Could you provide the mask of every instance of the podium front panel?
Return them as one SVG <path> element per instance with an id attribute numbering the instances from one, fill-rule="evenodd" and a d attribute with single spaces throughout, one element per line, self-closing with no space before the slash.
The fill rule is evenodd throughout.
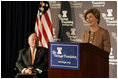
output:
<path id="1" fill-rule="evenodd" d="M 78 43 L 65 43 L 59 42 L 61 43 L 57 42 L 58 43 L 51 42 L 50 45 L 50 68 L 55 68 L 68 69 L 79 70 L 80 68 L 80 52 L 79 47 L 80 49 L 80 44 Z"/>

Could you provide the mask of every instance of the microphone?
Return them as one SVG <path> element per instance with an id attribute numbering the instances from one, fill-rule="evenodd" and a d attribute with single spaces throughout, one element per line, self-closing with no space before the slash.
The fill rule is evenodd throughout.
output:
<path id="1" fill-rule="evenodd" d="M 89 44 L 90 38 L 91 30 L 90 32 L 89 30 L 89 35 L 88 42 Z"/>

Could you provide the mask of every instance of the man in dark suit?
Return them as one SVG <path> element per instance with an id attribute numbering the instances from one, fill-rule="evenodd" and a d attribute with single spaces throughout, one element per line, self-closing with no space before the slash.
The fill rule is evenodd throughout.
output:
<path id="1" fill-rule="evenodd" d="M 26 74 L 31 74 L 35 72 L 36 74 L 35 76 L 31 76 L 36 78 L 41 77 L 41 78 L 43 77 L 47 77 L 48 73 L 47 75 L 48 63 L 48 49 L 43 47 L 38 47 L 38 43 L 39 43 L 37 35 L 34 33 L 30 35 L 28 39 L 28 42 L 30 47 L 28 48 L 27 48 L 20 50 L 18 59 L 16 63 L 16 66 L 21 73 Z M 16 75 L 16 77 L 21 77 L 18 75 Z"/>

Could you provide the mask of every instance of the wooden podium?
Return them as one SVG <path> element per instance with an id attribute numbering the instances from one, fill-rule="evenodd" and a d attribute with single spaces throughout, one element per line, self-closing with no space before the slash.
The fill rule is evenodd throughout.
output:
<path id="1" fill-rule="evenodd" d="M 109 76 L 109 53 L 104 51 L 101 49 L 100 49 L 93 45 L 88 43 L 80 43 L 80 70 L 63 69 L 55 68 L 50 68 L 50 57 L 49 59 L 50 55 L 48 53 L 48 62 L 49 60 L 48 64 L 48 77 L 51 78 L 108 78 Z"/>

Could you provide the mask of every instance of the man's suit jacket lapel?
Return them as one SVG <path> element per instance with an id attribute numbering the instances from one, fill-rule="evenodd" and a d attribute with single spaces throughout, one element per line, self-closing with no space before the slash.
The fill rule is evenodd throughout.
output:
<path id="1" fill-rule="evenodd" d="M 31 66 L 32 64 L 32 60 L 31 53 L 31 49 L 29 47 L 27 52 L 28 60 L 30 61 L 28 61 Z"/>
<path id="2" fill-rule="evenodd" d="M 40 56 L 41 53 L 40 52 L 40 47 L 39 49 L 38 47 L 35 55 L 34 65 L 38 59 L 39 61 L 40 59 L 41 54 Z"/>

